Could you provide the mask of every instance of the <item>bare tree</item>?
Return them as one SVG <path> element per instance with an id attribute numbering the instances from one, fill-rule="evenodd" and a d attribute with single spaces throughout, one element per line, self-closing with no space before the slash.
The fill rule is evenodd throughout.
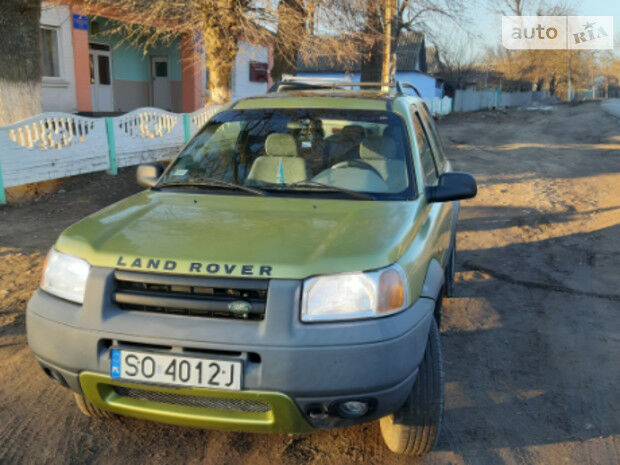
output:
<path id="1" fill-rule="evenodd" d="M 41 10 L 41 0 L 1 0 L 0 5 L 0 30 L 2 30 L 2 40 L 0 40 L 0 125 L 7 125 L 41 112 L 41 58 L 39 25 Z"/>
<path id="2" fill-rule="evenodd" d="M 110 34 L 117 33 L 127 41 L 137 44 L 146 50 L 152 45 L 169 42 L 184 34 L 194 35 L 197 30 L 201 36 L 193 41 L 201 41 L 207 58 L 206 65 L 209 75 L 208 88 L 211 102 L 222 103 L 231 98 L 231 72 L 238 49 L 239 39 L 254 43 L 273 43 L 275 38 L 275 65 L 274 76 L 278 77 L 283 72 L 294 71 L 298 56 L 310 62 L 324 55 L 336 62 L 346 61 L 359 56 L 359 48 L 367 42 L 359 26 L 361 17 L 356 3 L 366 0 L 137 0 L 72 0 L 88 13 L 122 20 L 106 32 Z M 311 17 L 326 34 L 307 34 L 310 9 L 313 13 Z M 311 9 L 305 5 L 311 1 Z"/>
<path id="3" fill-rule="evenodd" d="M 218 103 L 228 101 L 231 96 L 231 73 L 240 40 L 256 43 L 264 43 L 271 40 L 272 34 L 264 25 L 275 23 L 277 15 L 267 3 L 256 0 L 154 0 L 150 1 L 136 0 L 73 0 L 87 13 L 120 19 L 107 33 L 120 35 L 126 41 L 132 42 L 146 49 L 156 44 L 169 42 L 183 35 L 190 35 L 192 43 L 200 43 L 207 57 L 206 66 L 209 73 L 208 89 L 210 93 L 209 100 Z"/>
<path id="4" fill-rule="evenodd" d="M 271 75 L 274 80 L 280 80 L 284 73 L 295 74 L 299 52 L 307 32 L 307 28 L 306 24 L 309 18 L 309 11 L 314 9 L 314 3 L 310 1 L 308 7 L 305 4 L 304 0 L 281 0 L 278 5 L 277 9 L 278 23 L 274 46 L 274 63 Z"/>
<path id="5" fill-rule="evenodd" d="M 463 88 L 469 75 L 473 72 L 479 73 L 480 63 L 481 58 L 479 53 L 471 44 L 471 37 L 466 33 L 458 29 L 454 28 L 437 38 L 436 37 L 435 42 L 438 52 L 438 58 L 442 68 L 440 72 L 441 77 L 457 88 Z"/>
<path id="6" fill-rule="evenodd" d="M 491 0 L 489 4 L 490 9 L 494 12 L 501 15 L 510 16 L 523 16 L 530 7 L 532 3 L 532 0 Z"/>
<path id="7" fill-rule="evenodd" d="M 391 24 L 392 51 L 403 33 L 415 31 L 431 33 L 430 21 L 440 19 L 450 22 L 456 26 L 459 22 L 459 18 L 464 6 L 464 0 L 392 0 L 395 4 L 395 9 Z M 361 78 L 366 81 L 379 81 L 381 74 L 381 65 L 383 61 L 383 37 L 386 27 L 384 2 L 387 0 L 366 0 L 363 6 L 365 20 L 363 32 L 366 38 L 367 46 L 361 50 L 362 57 Z"/>
<path id="8" fill-rule="evenodd" d="M 505 75 L 507 79 L 531 81 L 533 90 L 548 89 L 551 94 L 563 98 L 568 95 L 569 86 L 576 88 L 591 88 L 593 56 L 591 51 L 565 50 L 505 50 L 501 47 L 490 53 L 486 64 Z M 492 6 L 492 10 L 503 14 L 548 16 L 563 15 L 570 15 L 572 11 L 565 2 L 561 1 L 554 4 L 550 4 L 544 1 L 536 2 L 532 0 L 495 0 Z"/>

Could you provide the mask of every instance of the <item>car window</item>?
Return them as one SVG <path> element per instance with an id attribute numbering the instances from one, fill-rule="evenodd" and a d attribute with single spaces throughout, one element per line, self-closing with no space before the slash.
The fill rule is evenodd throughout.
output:
<path id="1" fill-rule="evenodd" d="M 404 124 L 396 114 L 387 111 L 320 109 L 297 109 L 271 109 L 229 110 L 216 114 L 191 141 L 166 172 L 165 182 L 172 183 L 199 181 L 209 179 L 258 188 L 276 193 L 284 191 L 310 195 L 320 195 L 320 185 L 363 193 L 372 194 L 373 198 L 390 200 L 411 198 L 413 194 L 412 176 L 413 170 Z"/>
<path id="2" fill-rule="evenodd" d="M 415 134 L 420 156 L 420 160 L 422 165 L 423 175 L 425 185 L 435 185 L 438 178 L 437 169 L 433 155 L 431 146 L 426 133 L 422 126 L 418 113 L 414 111 L 413 118 L 413 122 Z"/>
<path id="3" fill-rule="evenodd" d="M 439 173 L 444 173 L 447 168 L 447 161 L 445 157 L 445 153 L 442 141 L 437 129 L 435 122 L 424 105 L 420 105 L 420 109 L 419 113 L 421 117 L 425 127 L 429 132 L 431 136 L 431 143 L 433 146 L 433 154 L 434 154 Z"/>

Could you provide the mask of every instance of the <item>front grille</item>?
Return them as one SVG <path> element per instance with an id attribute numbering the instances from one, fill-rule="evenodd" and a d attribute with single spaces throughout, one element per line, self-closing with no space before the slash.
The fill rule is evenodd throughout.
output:
<path id="1" fill-rule="evenodd" d="M 225 278 L 207 278 L 120 271 L 114 271 L 115 287 L 113 298 L 116 305 L 125 310 L 185 315 L 190 316 L 220 318 L 234 318 L 254 320 L 264 320 L 269 280 Z"/>
<path id="2" fill-rule="evenodd" d="M 143 401 L 149 401 L 167 404 L 212 409 L 253 413 L 265 413 L 271 410 L 269 404 L 264 402 L 251 400 L 214 398 L 198 396 L 173 394 L 173 393 L 136 389 L 117 386 L 114 386 L 114 390 L 117 395 Z"/>

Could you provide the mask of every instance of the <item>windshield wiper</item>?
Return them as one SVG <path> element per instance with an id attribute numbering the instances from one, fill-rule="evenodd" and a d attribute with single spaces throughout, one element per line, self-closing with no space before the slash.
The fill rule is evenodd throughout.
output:
<path id="1" fill-rule="evenodd" d="M 370 195 L 336 186 L 324 184 L 316 181 L 305 180 L 287 184 L 281 185 L 282 190 L 287 190 L 292 187 L 318 187 L 323 188 L 320 190 L 327 191 L 340 192 L 346 194 L 351 197 L 363 200 L 374 200 L 374 197 L 370 196 Z"/>
<path id="2" fill-rule="evenodd" d="M 157 186 L 157 188 L 168 187 L 207 187 L 205 188 L 213 187 L 217 187 L 234 190 L 241 190 L 256 195 L 264 196 L 268 195 L 262 190 L 241 185 L 225 181 L 212 178 L 208 178 L 204 179 L 183 181 L 177 181 L 165 182 Z"/>

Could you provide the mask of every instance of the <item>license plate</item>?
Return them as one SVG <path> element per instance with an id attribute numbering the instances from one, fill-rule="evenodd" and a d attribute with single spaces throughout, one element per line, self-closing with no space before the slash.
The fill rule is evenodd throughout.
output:
<path id="1" fill-rule="evenodd" d="M 112 349 L 111 354 L 110 377 L 115 378 L 157 384 L 163 384 L 188 387 L 198 387 L 218 389 L 241 390 L 242 366 L 241 361 L 229 361 L 153 353 L 116 349 Z"/>

